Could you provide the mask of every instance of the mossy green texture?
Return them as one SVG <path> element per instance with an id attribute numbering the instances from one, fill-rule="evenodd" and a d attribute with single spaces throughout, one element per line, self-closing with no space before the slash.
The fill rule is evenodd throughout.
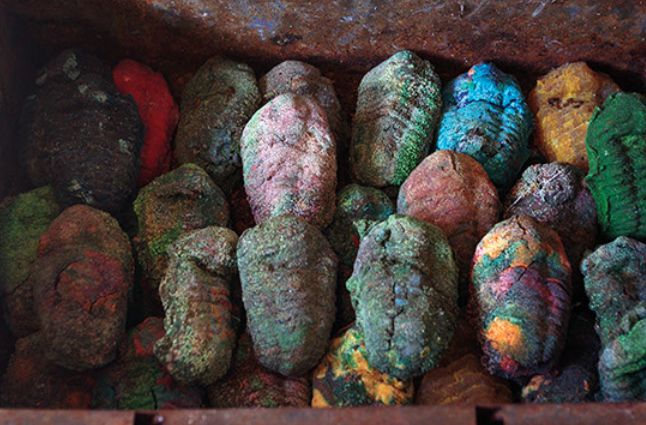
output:
<path id="1" fill-rule="evenodd" d="M 145 314 L 156 313 L 161 314 L 161 303 L 159 299 L 159 285 L 168 265 L 167 247 L 184 233 L 210 226 L 226 226 L 229 221 L 229 207 L 224 194 L 204 170 L 195 164 L 186 164 L 153 180 L 153 182 L 141 189 L 134 203 L 134 210 L 137 217 L 138 229 L 133 242 L 136 258 L 141 269 Z"/>
<path id="2" fill-rule="evenodd" d="M 443 92 L 443 103 L 442 118 L 438 127 L 437 150 L 452 150 L 469 155 L 481 163 L 491 180 L 500 191 L 504 191 L 513 184 L 524 163 L 529 158 L 528 140 L 534 126 L 533 117 L 520 87 L 516 80 L 490 63 L 481 63 L 474 66 L 466 73 L 461 75 L 448 83 Z"/>
<path id="3" fill-rule="evenodd" d="M 93 407 L 99 409 L 138 410 L 171 409 L 176 408 L 197 408 L 202 407 L 203 392 L 199 387 L 190 385 L 181 385 L 176 382 L 162 364 L 158 362 L 153 353 L 153 346 L 164 334 L 163 319 L 155 317 L 150 317 L 134 328 L 130 330 L 119 346 L 119 359 L 99 372 L 97 382 L 93 396 Z"/>
<path id="4" fill-rule="evenodd" d="M 421 59 L 413 52 L 405 50 L 397 53 L 367 73 L 360 83 L 356 111 L 352 125 L 352 138 L 350 153 L 353 174 L 359 182 L 367 186 L 380 187 L 392 185 L 400 185 L 427 154 L 431 146 L 433 134 L 437 125 L 442 105 L 441 82 L 430 62 Z"/>
<path id="5" fill-rule="evenodd" d="M 320 231 L 300 217 L 284 215 L 267 220 L 255 227 L 244 232 L 240 238 L 238 246 L 238 265 L 242 287 L 244 305 L 247 313 L 248 329 L 253 341 L 254 349 L 259 362 L 268 369 L 286 376 L 296 376 L 304 374 L 316 365 L 326 351 L 335 314 L 335 300 L 337 257 Z"/>
<path id="6" fill-rule="evenodd" d="M 371 227 L 366 236 L 362 239 L 352 275 L 346 284 L 350 292 L 357 317 L 357 325 L 364 334 L 368 362 L 377 369 L 401 380 L 406 380 L 422 374 L 435 367 L 447 349 L 457 325 L 458 307 L 458 272 L 449 242 L 440 229 L 433 225 L 415 218 L 392 214 L 388 219 Z"/>
<path id="7" fill-rule="evenodd" d="M 572 286 L 571 281 L 571 268 L 560 239 L 555 231 L 529 216 L 517 215 L 494 226 L 478 244 L 473 260 L 472 277 L 474 302 L 477 309 L 480 337 L 484 353 L 484 363 L 491 373 L 509 379 L 514 379 L 552 371 L 559 358 L 564 345 L 571 307 Z"/>
<path id="8" fill-rule="evenodd" d="M 384 220 L 395 211 L 392 201 L 379 189 L 359 185 L 354 183 L 345 187 L 339 192 L 337 200 L 337 207 L 332 224 L 324 232 L 334 251 L 345 264 L 352 266 L 355 260 L 358 250 L 360 237 L 355 225 L 360 220 L 369 221 L 363 225 Z"/>
<path id="9" fill-rule="evenodd" d="M 239 185 L 241 178 L 240 137 L 247 122 L 258 108 L 261 100 L 254 72 L 248 65 L 217 56 L 210 59 L 201 67 L 187 84 L 182 94 L 179 123 L 175 143 L 174 157 L 181 164 L 194 163 L 202 167 L 226 193 L 230 193 Z"/>
<path id="10" fill-rule="evenodd" d="M 313 390 L 312 407 L 338 407 L 361 406 L 406 405 L 413 404 L 414 385 L 412 380 L 402 381 L 378 370 L 369 364 L 362 332 L 354 326 L 332 341 L 328 353 L 314 371 L 312 386 Z"/>
<path id="11" fill-rule="evenodd" d="M 237 271 L 236 252 L 238 237 L 231 229 L 214 226 L 210 226 L 184 235 L 168 247 L 170 262 L 168 269 L 160 285 L 160 296 L 164 307 L 166 335 L 157 342 L 154 350 L 158 359 L 178 382 L 208 386 L 226 374 L 229 368 L 236 341 L 236 334 L 233 320 L 230 284 Z"/>
<path id="12" fill-rule="evenodd" d="M 589 163 L 589 171 L 585 180 L 589 187 L 596 202 L 600 229 L 603 237 L 608 241 L 620 236 L 626 236 L 646 242 L 646 96 L 634 93 L 616 93 L 608 97 L 601 108 L 596 109 L 589 124 L 586 139 Z"/>
<path id="13" fill-rule="evenodd" d="M 236 348 L 232 367 L 227 375 L 207 388 L 210 408 L 241 408 L 310 407 L 311 389 L 309 376 L 286 377 L 274 372 L 269 371 L 259 364 L 254 353 L 253 345 L 248 332 L 245 332 L 239 340 Z"/>
<path id="14" fill-rule="evenodd" d="M 52 186 L 45 186 L 22 194 L 3 203 L 0 207 L 0 278 L 0 298 L 8 327 L 16 337 L 23 337 L 38 329 L 37 317 L 33 305 L 32 289 L 27 284 L 27 280 L 30 266 L 36 258 L 38 245 L 41 236 L 61 211 L 60 207 L 55 198 Z"/>

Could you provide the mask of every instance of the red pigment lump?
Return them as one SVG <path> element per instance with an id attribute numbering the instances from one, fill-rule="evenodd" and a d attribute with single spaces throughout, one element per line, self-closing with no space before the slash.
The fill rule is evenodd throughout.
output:
<path id="1" fill-rule="evenodd" d="M 115 85 L 120 93 L 131 95 L 138 107 L 141 120 L 145 127 L 144 141 L 141 156 L 141 166 L 137 184 L 139 188 L 145 186 L 155 178 L 171 170 L 171 141 L 177 126 L 179 114 L 178 107 L 171 94 L 166 81 L 162 75 L 155 72 L 149 67 L 132 60 L 121 60 L 113 70 L 113 77 Z"/>

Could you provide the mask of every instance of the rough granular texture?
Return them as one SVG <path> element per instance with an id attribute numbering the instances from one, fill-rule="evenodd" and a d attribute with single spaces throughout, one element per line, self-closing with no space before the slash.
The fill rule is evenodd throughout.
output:
<path id="1" fill-rule="evenodd" d="M 466 73 L 451 81 L 444 89 L 442 117 L 438 130 L 437 143 L 437 150 L 449 149 L 469 155 L 481 163 L 492 181 L 501 192 L 513 184 L 519 171 L 529 156 L 528 139 L 533 129 L 532 115 L 526 103 L 520 87 L 513 77 L 504 73 L 490 63 L 481 63 L 474 66 Z"/>
<path id="2" fill-rule="evenodd" d="M 249 66 L 221 57 L 213 57 L 206 62 L 186 85 L 182 94 L 179 123 L 175 143 L 174 155 L 179 164 L 194 163 L 203 168 L 226 193 L 232 192 L 240 183 L 240 169 L 242 165 L 240 155 L 240 139 L 245 126 L 260 104 L 261 99 L 254 72 Z"/>
<path id="3" fill-rule="evenodd" d="M 167 83 L 163 76 L 147 66 L 132 60 L 127 59 L 119 62 L 112 72 L 115 85 L 121 93 L 132 96 L 137 105 L 142 122 L 145 126 L 143 145 L 141 152 L 141 165 L 137 184 L 139 188 L 145 186 L 155 178 L 170 171 L 171 167 L 171 143 L 177 126 L 179 115 L 178 107 L 170 93 Z"/>
<path id="4" fill-rule="evenodd" d="M 522 389 L 522 398 L 525 402 L 544 403 L 581 403 L 594 401 L 594 396 L 599 386 L 597 364 L 599 359 L 600 341 L 594 330 L 594 315 L 586 308 L 578 308 L 573 311 L 570 321 L 566 345 L 561 360 L 561 365 L 555 374 L 535 375 Z"/>
<path id="5" fill-rule="evenodd" d="M 480 352 L 477 340 L 477 332 L 475 328 L 467 317 L 467 312 L 463 309 L 460 313 L 459 324 L 446 354 L 440 362 L 438 367 L 425 374 L 417 391 L 416 404 L 421 405 L 485 405 L 506 404 L 512 402 L 512 393 L 509 383 L 501 378 L 492 376 L 480 362 Z"/>
<path id="6" fill-rule="evenodd" d="M 347 185 L 338 193 L 337 206 L 333 222 L 324 232 L 333 249 L 341 261 L 347 265 L 353 266 L 358 251 L 360 236 L 356 226 L 365 226 L 384 220 L 394 212 L 394 207 L 392 202 L 385 193 L 377 189 L 356 184 Z"/>
<path id="7" fill-rule="evenodd" d="M 202 407 L 203 390 L 196 386 L 184 385 L 179 385 L 164 367 L 158 362 L 153 353 L 153 347 L 156 341 L 164 336 L 163 319 L 155 317 L 150 317 L 134 328 L 130 330 L 119 346 L 119 359 L 99 372 L 93 396 L 93 406 L 97 409 L 140 410 L 169 409 L 179 408 L 184 409 L 198 408 Z"/>
<path id="8" fill-rule="evenodd" d="M 35 333 L 18 340 L 6 372 L 0 381 L 0 406 L 4 408 L 55 409 L 90 409 L 92 405 L 92 393 L 96 380 L 92 373 L 84 372 L 77 372 L 57 366 L 48 361 L 45 356 L 47 348 L 42 342 L 42 334 Z"/>
<path id="9" fill-rule="evenodd" d="M 114 218 L 104 212 L 85 205 L 77 205 L 66 209 L 55 219 L 40 240 L 37 257 L 31 267 L 28 283 L 33 288 L 34 306 L 38 319 L 42 342 L 47 345 L 46 356 L 53 363 L 74 370 L 85 370 L 104 366 L 115 358 L 118 340 L 124 335 L 129 290 L 133 281 L 134 267 L 129 240 Z"/>
<path id="10" fill-rule="evenodd" d="M 596 205 L 589 188 L 584 181 L 585 173 L 574 165 L 564 163 L 535 164 L 527 168 L 515 185 L 511 188 L 505 200 L 504 215 L 505 219 L 515 215 L 528 215 L 549 226 L 557 232 L 563 244 L 572 268 L 577 270 L 585 250 L 594 248 L 597 234 L 597 214 Z"/>
<path id="11" fill-rule="evenodd" d="M 344 152 L 349 136 L 349 127 L 344 117 L 341 105 L 331 80 L 322 76 L 319 69 L 306 63 L 294 60 L 289 60 L 281 63 L 273 68 L 260 79 L 258 83 L 263 102 L 269 102 L 279 95 L 287 93 L 293 93 L 304 96 L 310 96 L 316 100 L 326 113 L 331 130 L 339 149 Z"/>
<path id="12" fill-rule="evenodd" d="M 559 360 L 565 341 L 571 305 L 571 268 L 562 244 L 556 232 L 529 216 L 519 215 L 497 224 L 479 243 L 474 256 L 472 274 L 473 296 L 479 318 L 480 338 L 484 353 L 484 362 L 491 373 L 511 379 L 551 372 Z"/>
<path id="13" fill-rule="evenodd" d="M 589 171 L 586 181 L 596 201 L 600 230 L 605 240 L 611 240 L 619 236 L 626 236 L 646 242 L 646 97 L 632 93 L 617 93 L 610 96 L 600 109 L 595 110 L 589 125 L 586 141 L 589 158 Z"/>
<path id="14" fill-rule="evenodd" d="M 367 186 L 380 187 L 401 184 L 428 153 L 438 121 L 442 105 L 441 82 L 430 62 L 420 59 L 415 53 L 405 50 L 397 53 L 367 73 L 362 80 L 359 87 L 356 112 L 352 124 L 352 138 L 350 153 L 353 174 L 359 182 Z"/>
<path id="15" fill-rule="evenodd" d="M 584 171 L 588 172 L 588 155 L 585 142 L 589 122 L 595 108 L 601 106 L 608 96 L 621 90 L 607 75 L 595 72 L 589 68 L 585 62 L 566 63 L 538 80 L 536 86 L 528 95 L 528 106 L 536 118 L 536 130 L 534 134 L 534 144 L 549 162 L 563 162 L 575 165 Z"/>
<path id="16" fill-rule="evenodd" d="M 194 164 L 187 164 L 159 177 L 140 191 L 134 203 L 134 210 L 137 216 L 138 227 L 137 235 L 133 241 L 133 245 L 142 275 L 141 280 L 144 308 L 147 314 L 151 312 L 161 313 L 162 309 L 159 297 L 159 285 L 168 265 L 167 247 L 185 233 L 209 226 L 227 226 L 229 219 L 229 207 L 223 193 L 204 170 Z"/>
<path id="17" fill-rule="evenodd" d="M 34 309 L 32 289 L 27 283 L 30 266 L 36 258 L 39 240 L 41 236 L 60 212 L 61 209 L 56 201 L 51 186 L 45 186 L 4 201 L 0 206 L 0 279 L 0 297 L 7 325 L 15 337 L 23 337 L 38 330 L 38 320 Z"/>
<path id="18" fill-rule="evenodd" d="M 166 335 L 155 344 L 154 352 L 158 359 L 178 382 L 207 386 L 226 374 L 229 368 L 236 341 L 236 334 L 233 321 L 233 306 L 231 301 L 230 284 L 237 271 L 236 252 L 238 237 L 231 229 L 212 226 L 182 236 L 167 248 L 170 259 L 170 264 L 160 286 L 160 296 L 164 307 Z"/>
<path id="19" fill-rule="evenodd" d="M 596 313 L 596 330 L 601 340 L 602 347 L 606 347 L 619 336 L 625 333 L 629 329 L 622 329 L 621 325 L 624 318 L 639 305 L 646 301 L 646 285 L 645 281 L 646 273 L 646 244 L 626 237 L 619 237 L 610 243 L 600 246 L 582 261 L 582 270 L 586 292 L 590 301 L 590 308 Z"/>
<path id="20" fill-rule="evenodd" d="M 67 207 L 76 204 L 87 204 L 114 214 L 119 214 L 135 193 L 140 164 L 140 154 L 143 142 L 143 128 L 135 102 L 129 97 L 118 92 L 112 81 L 110 70 L 97 59 L 76 50 L 66 50 L 41 70 L 33 94 L 28 97 L 21 122 L 21 130 L 26 148 L 26 166 L 32 183 L 38 186 L 51 184 L 62 206 Z"/>
<path id="21" fill-rule="evenodd" d="M 288 93 L 279 96 L 263 107 L 254 115 L 245 128 L 241 141 L 241 147 L 245 188 L 256 223 L 281 214 L 290 214 L 299 216 L 322 229 L 330 223 L 334 214 L 337 165 L 335 143 L 324 111 L 317 102 L 310 97 Z"/>
<path id="22" fill-rule="evenodd" d="M 362 332 L 355 327 L 351 327 L 341 336 L 332 340 L 328 353 L 313 371 L 312 394 L 312 407 L 339 407 L 362 406 L 401 405 L 413 404 L 414 385 L 412 380 L 402 381 L 381 372 L 368 363 Z"/>
<path id="23" fill-rule="evenodd" d="M 238 246 L 238 265 L 242 287 L 244 305 L 247 313 L 248 329 L 253 341 L 254 349 L 259 362 L 268 369 L 286 376 L 296 376 L 304 374 L 318 364 L 327 347 L 335 314 L 335 300 L 337 257 L 320 231 L 300 217 L 285 215 L 269 219 L 252 229 L 246 230 L 240 238 Z"/>
<path id="24" fill-rule="evenodd" d="M 307 376 L 295 377 L 286 377 L 263 368 L 257 360 L 253 350 L 253 346 L 249 333 L 245 332 L 240 339 L 236 348 L 232 367 L 226 376 L 207 388 L 210 408 L 252 408 L 297 407 L 302 408 L 310 406 L 311 392 L 310 380 Z"/>
<path id="25" fill-rule="evenodd" d="M 435 367 L 448 347 L 457 324 L 458 310 L 458 273 L 448 240 L 438 227 L 411 217 L 391 215 L 388 219 L 373 226 L 362 240 L 352 276 L 347 282 L 357 317 L 357 326 L 363 331 L 368 362 L 377 369 L 401 380 L 406 380 L 422 374 Z"/>
<path id="26" fill-rule="evenodd" d="M 586 292 L 590 300 L 590 307 L 596 314 L 596 330 L 601 340 L 602 348 L 598 367 L 599 371 L 600 389 L 599 400 L 613 402 L 646 401 L 646 298 L 646 286 L 643 279 L 646 274 L 646 244 L 623 236 L 607 244 L 599 247 L 582 261 L 582 269 Z"/>
<path id="27" fill-rule="evenodd" d="M 429 155 L 409 176 L 400 189 L 397 204 L 397 212 L 428 222 L 440 228 L 448 238 L 454 253 L 459 272 L 460 294 L 465 298 L 468 291 L 471 261 L 477 244 L 492 227 L 498 222 L 502 208 L 496 189 L 481 164 L 469 156 L 452 151 L 442 150 Z"/>

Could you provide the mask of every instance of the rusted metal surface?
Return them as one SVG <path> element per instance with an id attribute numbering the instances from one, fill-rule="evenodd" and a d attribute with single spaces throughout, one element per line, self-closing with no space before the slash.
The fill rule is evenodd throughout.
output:
<path id="1" fill-rule="evenodd" d="M 275 425 L 302 424 L 333 425 L 380 424 L 397 425 L 401 424 L 420 425 L 476 425 L 475 410 L 471 407 L 435 407 L 421 406 L 419 407 L 372 407 L 333 409 L 241 409 L 219 410 L 169 411 L 151 413 L 150 419 L 166 425 L 183 425 L 187 424 L 200 425 L 224 424 L 229 425 Z M 155 422 L 146 422 L 152 425 Z"/>
<path id="2" fill-rule="evenodd" d="M 133 425 L 135 422 L 135 412 L 100 411 L 68 411 L 34 410 L 4 410 L 0 409 L 0 424 L 13 425 L 119 425 Z"/>
<path id="3" fill-rule="evenodd" d="M 591 403 L 574 405 L 558 404 L 550 404 L 538 405 L 528 404 L 503 406 L 497 409 L 489 409 L 490 415 L 479 415 L 478 425 L 488 424 L 493 425 L 533 425 L 556 424 L 579 425 L 641 425 L 646 424 L 646 403 L 627 403 L 621 404 Z"/>

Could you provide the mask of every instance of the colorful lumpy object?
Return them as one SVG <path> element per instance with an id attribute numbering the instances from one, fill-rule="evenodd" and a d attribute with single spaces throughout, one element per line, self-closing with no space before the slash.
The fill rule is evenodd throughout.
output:
<path id="1" fill-rule="evenodd" d="M 528 104 L 536 119 L 536 127 L 534 142 L 536 146 L 549 162 L 563 162 L 572 164 L 588 172 L 588 155 L 585 142 L 589 122 L 595 108 L 602 105 L 608 96 L 621 90 L 607 75 L 595 72 L 589 68 L 585 62 L 576 62 L 564 65 L 552 71 L 537 81 L 537 85 L 528 96 Z"/>
<path id="2" fill-rule="evenodd" d="M 182 94 L 179 123 L 175 140 L 175 158 L 179 164 L 194 163 L 203 168 L 226 193 L 230 193 L 241 183 L 240 169 L 242 165 L 240 155 L 240 138 L 245 126 L 260 104 L 260 95 L 253 70 L 247 65 L 221 57 L 215 57 L 210 59 L 201 67 L 187 84 Z"/>
<path id="3" fill-rule="evenodd" d="M 617 93 L 610 96 L 600 109 L 596 109 L 589 124 L 586 142 L 589 158 L 589 171 L 586 181 L 596 201 L 600 230 L 606 241 L 621 236 L 626 236 L 640 240 L 646 240 L 646 97 L 633 93 Z"/>
<path id="4" fill-rule="evenodd" d="M 413 404 L 414 385 L 412 380 L 402 381 L 378 370 L 369 364 L 362 333 L 354 325 L 341 336 L 332 340 L 328 354 L 323 359 L 313 372 L 312 393 L 312 407 L 337 407 L 360 406 L 398 405 Z"/>
<path id="5" fill-rule="evenodd" d="M 92 409 L 92 394 L 96 381 L 92 372 L 77 372 L 55 365 L 47 360 L 45 354 L 47 347 L 42 341 L 42 334 L 34 333 L 18 340 L 6 371 L 0 380 L 0 406 L 5 408 L 56 409 Z"/>
<path id="6" fill-rule="evenodd" d="M 204 170 L 194 164 L 187 164 L 161 176 L 145 187 L 141 189 L 134 203 L 134 210 L 137 216 L 138 232 L 132 243 L 142 272 L 141 283 L 143 288 L 144 308 L 147 314 L 153 312 L 161 314 L 161 303 L 159 297 L 159 286 L 168 265 L 167 247 L 185 233 L 212 225 L 227 226 L 229 219 L 229 208 L 224 194 Z"/>
<path id="7" fill-rule="evenodd" d="M 207 388 L 210 408 L 247 408 L 262 407 L 266 408 L 285 407 L 310 407 L 311 389 L 309 376 L 286 377 L 266 369 L 260 365 L 255 356 L 251 339 L 248 332 L 245 332 L 240 339 L 236 348 L 232 367 L 227 375 Z"/>
<path id="8" fill-rule="evenodd" d="M 212 226 L 185 234 L 167 248 L 171 261 L 160 287 L 160 296 L 164 307 L 166 335 L 157 342 L 154 349 L 157 357 L 177 381 L 208 386 L 226 374 L 229 368 L 236 340 L 230 296 L 230 282 L 237 272 L 236 251 L 238 238 L 234 231 L 225 228 Z"/>
<path id="9" fill-rule="evenodd" d="M 0 260 L 0 298 L 6 321 L 9 328 L 15 337 L 23 337 L 38 329 L 38 323 L 33 304 L 33 295 L 32 288 L 27 285 L 30 266 L 36 258 L 39 240 L 51 223 L 60 213 L 61 209 L 56 200 L 51 186 L 45 186 L 22 194 L 3 203 L 0 207 Z"/>
<path id="10" fill-rule="evenodd" d="M 491 180 L 499 190 L 503 191 L 514 183 L 516 176 L 529 156 L 528 139 L 533 129 L 533 119 L 520 87 L 513 77 L 504 73 L 490 63 L 481 63 L 472 67 L 469 71 L 450 82 L 443 91 L 443 109 L 437 137 L 437 150 L 447 149 L 470 155 L 483 165 Z"/>
<path id="11" fill-rule="evenodd" d="M 318 364 L 327 347 L 335 314 L 335 300 L 337 257 L 320 231 L 300 217 L 284 215 L 269 219 L 255 227 L 244 232 L 239 241 L 237 255 L 245 309 L 247 313 L 248 329 L 253 341 L 255 352 L 259 362 L 268 369 L 286 376 L 296 376 L 304 374 Z"/>
<path id="12" fill-rule="evenodd" d="M 40 72 L 33 95 L 27 99 L 21 122 L 23 136 L 26 146 L 26 167 L 31 180 L 35 185 L 51 184 L 62 207 L 78 204 L 86 204 L 113 214 L 119 214 L 134 194 L 140 166 L 140 154 L 143 142 L 143 128 L 135 102 L 128 96 L 119 93 L 112 81 L 110 69 L 96 58 L 77 50 L 66 50 L 53 60 Z"/>
<path id="13" fill-rule="evenodd" d="M 46 356 L 53 363 L 74 370 L 86 370 L 104 366 L 115 358 L 117 345 L 124 334 L 129 291 L 134 278 L 134 263 L 129 240 L 115 219 L 104 212 L 85 205 L 75 205 L 64 210 L 53 222 L 40 239 L 37 257 L 31 268 L 29 280 L 34 296 L 34 308 L 38 317 L 43 343 L 47 345 Z"/>
<path id="14" fill-rule="evenodd" d="M 441 83 L 430 62 L 423 60 L 411 51 L 401 51 L 368 72 L 361 81 L 359 88 L 357 106 L 352 125 L 352 138 L 350 152 L 353 174 L 359 182 L 367 186 L 380 187 L 401 184 L 428 153 L 437 124 L 442 104 Z"/>
<path id="15" fill-rule="evenodd" d="M 132 96 L 138 107 L 141 120 L 145 127 L 144 139 L 141 154 L 141 165 L 138 180 L 138 187 L 143 187 L 149 183 L 155 178 L 171 170 L 171 144 L 177 125 L 179 114 L 178 107 L 170 93 L 168 86 L 164 77 L 147 66 L 132 60 L 121 60 L 113 70 L 113 77 L 115 85 L 120 92 Z"/>
<path id="16" fill-rule="evenodd" d="M 551 371 L 557 362 L 564 346 L 571 302 L 571 268 L 558 235 L 547 226 L 528 216 L 519 215 L 497 224 L 479 243 L 474 256 L 472 274 L 473 290 L 479 316 L 480 336 L 483 347 L 485 364 L 491 373 L 510 379 L 533 375 Z"/>
<path id="17" fill-rule="evenodd" d="M 263 102 L 269 102 L 279 95 L 287 93 L 293 93 L 305 96 L 310 96 L 316 100 L 327 114 L 329 124 L 338 147 L 347 145 L 349 129 L 344 117 L 341 105 L 331 80 L 322 76 L 318 68 L 303 62 L 292 60 L 288 60 L 271 69 L 267 74 L 260 79 L 258 83 Z"/>
<path id="18" fill-rule="evenodd" d="M 582 268 L 586 292 L 590 300 L 590 307 L 596 314 L 596 330 L 601 340 L 602 348 L 599 363 L 601 394 L 604 401 L 621 402 L 646 400 L 646 298 L 646 286 L 643 279 L 646 274 L 646 244 L 627 237 L 619 237 L 612 242 L 601 246 L 582 261 Z"/>
<path id="19" fill-rule="evenodd" d="M 566 163 L 534 164 L 527 168 L 517 182 L 510 190 L 505 201 L 504 218 L 508 218 L 514 215 L 528 215 L 549 226 L 557 232 L 562 241 L 572 267 L 577 270 L 585 250 L 594 248 L 597 234 L 597 211 L 595 201 L 587 185 L 584 181 L 585 173 L 576 166 Z"/>
<path id="20" fill-rule="evenodd" d="M 460 294 L 465 295 L 467 291 L 471 262 L 476 245 L 493 226 L 498 222 L 502 208 L 496 189 L 481 164 L 469 156 L 452 151 L 442 150 L 429 155 L 409 176 L 400 189 L 397 204 L 397 212 L 426 221 L 440 228 L 446 235 L 454 252 L 460 275 Z"/>
<path id="21" fill-rule="evenodd" d="M 291 214 L 299 216 L 311 223 L 322 228 L 330 223 L 334 214 L 337 167 L 335 142 L 330 130 L 326 114 L 316 100 L 309 97 L 288 93 L 279 96 L 259 110 L 252 118 L 245 128 L 241 141 L 241 147 L 245 188 L 254 217 L 258 224 L 271 217 L 283 214 Z"/>
<path id="22" fill-rule="evenodd" d="M 119 346 L 119 359 L 99 372 L 93 396 L 93 406 L 97 409 L 140 410 L 171 409 L 179 408 L 188 409 L 202 407 L 203 392 L 198 386 L 181 385 L 175 381 L 163 365 L 158 362 L 153 353 L 153 347 L 156 341 L 164 336 L 163 319 L 155 317 L 150 317 L 129 331 Z"/>
<path id="23" fill-rule="evenodd" d="M 406 380 L 422 374 L 435 367 L 449 345 L 457 323 L 458 309 L 458 273 L 449 242 L 439 228 L 423 221 L 410 217 L 392 215 L 386 220 L 373 226 L 361 241 L 352 276 L 346 284 L 351 295 L 357 318 L 357 325 L 363 333 L 369 363 L 377 369 L 401 380 Z"/>

